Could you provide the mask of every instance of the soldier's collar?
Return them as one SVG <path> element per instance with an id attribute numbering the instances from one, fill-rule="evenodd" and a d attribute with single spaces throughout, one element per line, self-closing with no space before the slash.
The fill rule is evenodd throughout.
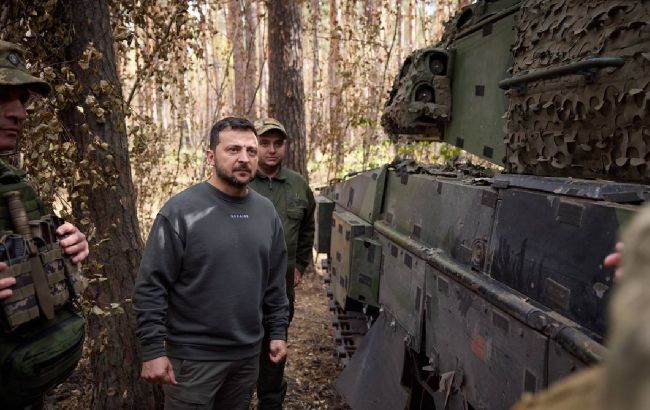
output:
<path id="1" fill-rule="evenodd" d="M 264 174 L 258 169 L 257 171 L 257 175 L 259 178 L 266 179 L 272 179 L 281 181 L 285 181 L 287 178 L 287 173 L 284 167 L 280 166 L 280 169 L 276 175 L 272 177 L 272 178 Z"/>
<path id="2" fill-rule="evenodd" d="M 26 175 L 26 172 L 15 167 L 11 165 L 4 160 L 0 159 L 0 181 L 9 182 L 14 182 L 19 180 Z"/>

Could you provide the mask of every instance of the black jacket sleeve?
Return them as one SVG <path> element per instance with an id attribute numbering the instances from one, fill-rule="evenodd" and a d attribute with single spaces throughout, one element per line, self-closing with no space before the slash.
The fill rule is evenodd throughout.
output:
<path id="1" fill-rule="evenodd" d="M 165 355 L 164 341 L 166 334 L 167 298 L 169 289 L 178 276 L 182 265 L 184 250 L 184 243 L 165 216 L 158 214 L 154 222 L 149 235 L 142 259 L 134 290 L 133 301 L 137 319 L 137 334 L 143 347 L 143 359 L 147 361 Z"/>

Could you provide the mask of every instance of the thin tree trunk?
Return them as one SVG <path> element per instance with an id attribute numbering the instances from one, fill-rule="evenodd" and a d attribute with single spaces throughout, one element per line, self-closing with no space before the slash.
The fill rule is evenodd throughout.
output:
<path id="1" fill-rule="evenodd" d="M 233 101 L 234 101 L 233 114 L 238 115 L 245 115 L 247 109 L 246 100 L 246 54 L 244 50 L 244 33 L 242 21 L 242 15 L 241 0 L 232 0 L 227 3 L 226 26 L 227 30 L 227 34 L 233 49 L 233 73 L 234 81 L 232 89 Z"/>
<path id="2" fill-rule="evenodd" d="M 330 155 L 332 156 L 329 167 L 334 174 L 334 177 L 338 177 L 343 167 L 342 155 L 338 154 L 342 151 L 342 132 L 340 111 L 342 107 L 340 106 L 341 88 L 339 82 L 337 73 L 340 56 L 340 41 L 341 33 L 338 21 L 338 16 L 339 0 L 330 0 L 330 14 L 329 18 L 330 36 L 330 45 L 328 61 L 329 112 L 329 134 L 331 142 Z M 328 169 L 328 181 L 331 176 Z"/>
<path id="3" fill-rule="evenodd" d="M 402 40 L 402 48 L 404 51 L 405 55 L 409 55 L 412 50 L 414 44 L 413 37 L 414 33 L 414 29 L 413 25 L 415 14 L 415 0 L 405 0 L 406 2 L 405 8 L 406 12 L 404 15 L 403 24 L 403 30 L 404 34 Z"/>
<path id="4" fill-rule="evenodd" d="M 211 9 L 210 5 L 206 5 L 201 21 L 203 35 L 204 65 L 203 79 L 204 104 L 202 112 L 200 127 L 202 134 L 207 134 L 206 130 L 210 129 L 211 117 L 213 110 L 211 96 L 211 78 L 213 61 L 212 38 L 213 36 L 210 25 L 212 21 L 211 18 Z"/>
<path id="5" fill-rule="evenodd" d="M 157 83 L 156 85 L 155 92 L 156 117 L 155 122 L 162 133 L 166 132 L 167 124 L 167 118 L 164 114 L 164 94 L 163 90 L 162 85 Z"/>
<path id="6" fill-rule="evenodd" d="M 370 72 L 365 90 L 368 103 L 366 106 L 366 116 L 370 121 L 369 125 L 362 131 L 362 168 L 365 168 L 370 158 L 370 150 L 376 138 L 378 126 L 378 114 L 382 107 L 381 100 L 385 96 L 382 92 L 384 88 L 381 79 L 381 64 L 375 63 L 369 68 Z M 376 10 L 375 0 L 365 0 L 365 17 L 363 26 L 365 38 L 375 39 L 379 38 L 381 23 L 381 16 L 384 9 Z M 369 47 L 366 51 L 366 58 L 370 61 L 379 62 L 378 53 L 375 47 Z"/>
<path id="7" fill-rule="evenodd" d="M 308 147 L 313 147 L 320 140 L 320 129 L 322 125 L 320 90 L 320 55 L 319 51 L 320 44 L 318 34 L 318 29 L 321 16 L 320 0 L 311 0 L 312 50 L 312 67 L 311 90 L 311 103 L 309 141 Z M 312 148 L 307 151 L 307 158 L 311 158 Z"/>
<path id="8" fill-rule="evenodd" d="M 404 58 L 403 27 L 404 17 L 403 9 L 403 5 L 405 0 L 397 0 L 396 17 L 397 42 L 396 42 L 398 49 L 398 61 L 400 65 L 403 62 Z"/>
<path id="9" fill-rule="evenodd" d="M 302 31 L 302 6 L 300 0 L 288 0 L 286 1 L 273 1 L 268 3 L 269 83 L 269 115 L 277 119 L 283 123 L 289 135 L 290 142 L 285 162 L 288 167 L 297 171 L 307 178 L 307 171 L 305 153 L 305 127 L 304 94 L 301 35 Z"/>
<path id="10" fill-rule="evenodd" d="M 222 101 L 222 87 L 220 81 L 221 60 L 219 52 L 217 37 L 216 35 L 212 35 L 210 45 L 213 57 L 212 72 L 212 83 L 210 86 L 210 98 L 212 102 L 212 109 L 210 113 L 211 117 L 208 126 L 209 128 L 221 114 Z M 215 32 L 218 32 L 220 28 L 218 24 L 218 11 L 213 10 L 212 5 L 208 4 L 209 10 L 209 22 L 213 22 Z"/>
<path id="11" fill-rule="evenodd" d="M 245 80 L 244 112 L 247 117 L 257 117 L 259 112 L 255 102 L 255 98 L 259 85 L 259 79 L 257 63 L 256 34 L 258 27 L 257 9 L 254 1 L 250 0 L 245 0 L 244 5 L 245 29 L 245 48 L 244 52 L 246 56 Z"/>
<path id="12" fill-rule="evenodd" d="M 176 154 L 176 166 L 174 176 L 174 183 L 170 185 L 168 194 L 172 195 L 176 185 L 180 171 L 181 157 L 181 150 L 188 145 L 189 125 L 187 104 L 188 106 L 188 97 L 186 89 L 186 76 L 185 69 L 186 63 L 185 61 L 187 57 L 186 53 L 179 53 L 177 58 L 179 62 L 176 74 L 176 83 L 178 86 L 178 92 L 176 95 L 176 105 L 178 109 L 176 113 L 178 128 L 174 130 L 178 133 L 178 142 Z M 181 41 L 181 49 L 184 49 L 184 41 Z"/>

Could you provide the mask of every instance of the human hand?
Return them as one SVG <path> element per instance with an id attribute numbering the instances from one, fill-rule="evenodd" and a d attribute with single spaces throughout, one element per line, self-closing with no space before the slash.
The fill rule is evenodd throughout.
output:
<path id="1" fill-rule="evenodd" d="M 271 340 L 270 343 L 269 353 L 269 357 L 272 363 L 279 363 L 286 358 L 287 352 L 287 346 L 286 341 L 282 340 Z"/>
<path id="2" fill-rule="evenodd" d="M 8 277 L 0 279 L 0 299 L 6 299 L 11 297 L 13 293 L 10 287 L 14 285 L 16 281 L 14 277 Z M 7 267 L 6 263 L 0 261 L 0 272 L 4 271 Z"/>
<path id="3" fill-rule="evenodd" d="M 141 374 L 141 377 L 146 381 L 153 384 L 177 384 L 171 363 L 165 355 L 151 360 L 143 362 Z"/>
<path id="4" fill-rule="evenodd" d="M 294 286 L 299 286 L 302 281 L 302 273 L 298 268 L 294 268 Z"/>
<path id="5" fill-rule="evenodd" d="M 70 223 L 67 222 L 57 228 L 56 233 L 60 236 L 67 236 L 59 241 L 60 245 L 63 249 L 64 253 L 71 256 L 71 261 L 76 264 L 86 259 L 89 253 L 89 246 L 85 235 Z"/>
<path id="6" fill-rule="evenodd" d="M 623 242 L 617 242 L 615 248 L 615 252 L 611 253 L 605 258 L 603 262 L 604 266 L 615 269 L 614 279 L 615 281 L 620 280 L 623 276 L 623 269 L 621 265 L 622 260 L 621 255 L 623 248 Z"/>

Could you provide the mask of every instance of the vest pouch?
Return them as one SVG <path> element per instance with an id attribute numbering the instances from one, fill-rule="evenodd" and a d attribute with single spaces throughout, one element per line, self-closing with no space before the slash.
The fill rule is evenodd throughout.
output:
<path id="1" fill-rule="evenodd" d="M 68 305 L 60 309 L 52 320 L 41 319 L 17 329 L 12 333 L 0 335 L 0 408 L 26 406 L 40 399 L 44 393 L 64 381 L 74 370 L 81 356 L 85 334 L 85 319 L 77 313 L 72 306 Z"/>
<path id="2" fill-rule="evenodd" d="M 0 300 L 0 325 L 5 331 L 9 332 L 40 317 L 42 312 L 39 308 L 41 301 L 38 296 L 33 274 L 34 267 L 42 266 L 43 279 L 47 281 L 45 290 L 47 298 L 53 307 L 55 311 L 78 298 L 85 289 L 87 282 L 81 274 L 79 267 L 71 262 L 69 257 L 65 256 L 59 244 L 55 230 L 63 221 L 51 214 L 35 221 L 30 221 L 30 226 L 34 243 L 38 248 L 39 253 L 33 256 L 29 254 L 27 242 L 23 236 L 11 233 L 3 235 L 0 239 L 0 261 L 4 262 L 9 266 L 0 274 L 0 278 L 12 276 L 16 278 L 16 284 L 12 286 L 13 294 L 9 299 Z"/>
<path id="3" fill-rule="evenodd" d="M 36 319 L 40 316 L 39 308 L 31 275 L 32 268 L 27 251 L 27 246 L 22 236 L 14 234 L 3 235 L 0 239 L 0 261 L 5 262 L 9 266 L 2 272 L 0 272 L 0 278 L 9 277 L 15 277 L 16 283 L 12 288 L 13 294 L 9 299 L 0 300 L 0 323 L 5 331 L 10 331 L 24 324 Z"/>

